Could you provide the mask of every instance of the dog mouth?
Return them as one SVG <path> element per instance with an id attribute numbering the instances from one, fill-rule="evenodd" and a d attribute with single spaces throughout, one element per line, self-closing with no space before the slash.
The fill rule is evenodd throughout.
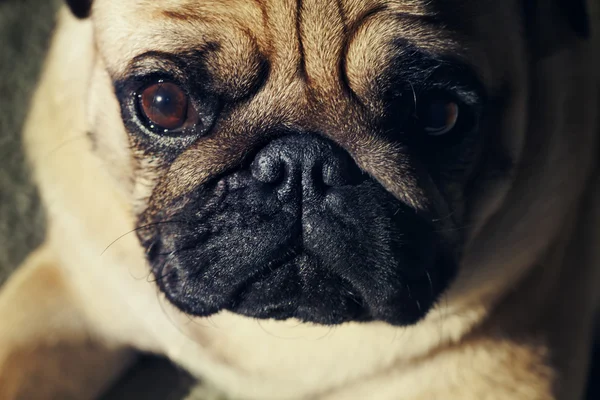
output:
<path id="1" fill-rule="evenodd" d="M 448 246 L 431 223 L 400 202 L 377 182 L 360 172 L 346 155 L 329 143 L 319 140 L 300 148 L 296 139 L 286 139 L 275 147 L 267 147 L 266 153 L 276 155 L 266 159 L 259 153 L 252 168 L 235 171 L 219 178 L 180 199 L 161 213 L 154 213 L 154 222 L 138 232 L 160 289 L 173 304 L 185 313 L 196 316 L 208 316 L 224 310 L 255 318 L 296 319 L 306 322 L 329 325 L 353 321 L 384 321 L 394 325 L 412 324 L 423 318 L 455 275 L 456 263 Z M 286 156 L 299 154 L 303 160 L 292 161 Z"/>

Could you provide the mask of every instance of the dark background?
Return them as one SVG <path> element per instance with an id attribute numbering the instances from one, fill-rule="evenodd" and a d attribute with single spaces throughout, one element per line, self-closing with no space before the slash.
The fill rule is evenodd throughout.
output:
<path id="1" fill-rule="evenodd" d="M 44 226 L 44 216 L 36 190 L 29 177 L 21 145 L 20 134 L 26 114 L 28 103 L 38 76 L 54 23 L 54 15 L 62 0 L 0 0 L 0 285 L 5 280 L 13 269 L 21 263 L 25 256 L 43 240 Z M 144 356 L 138 364 L 103 400 L 132 400 L 136 399 L 153 400 L 208 399 L 194 389 L 194 380 L 185 373 L 159 358 Z M 600 400 L 600 363 L 596 362 L 591 372 L 589 400 Z M 600 348 L 596 349 L 594 359 L 600 361 Z"/>

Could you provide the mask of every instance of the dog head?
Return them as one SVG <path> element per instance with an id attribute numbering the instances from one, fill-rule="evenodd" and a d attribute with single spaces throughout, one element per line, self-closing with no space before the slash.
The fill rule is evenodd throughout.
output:
<path id="1" fill-rule="evenodd" d="M 425 316 L 458 275 L 472 274 L 483 267 L 489 275 L 502 269 L 484 260 L 470 262 L 483 240 L 486 255 L 514 247 L 520 237 L 489 237 L 489 221 L 514 209 L 515 193 L 522 193 L 523 180 L 517 167 L 537 143 L 539 152 L 532 172 L 553 158 L 558 134 L 553 126 L 547 137 L 531 132 L 527 107 L 535 48 L 549 55 L 587 32 L 583 2 L 551 1 L 546 7 L 525 2 L 439 1 L 372 1 L 364 0 L 316 1 L 184 0 L 154 1 L 69 1 L 76 16 L 93 18 L 97 54 L 90 92 L 90 130 L 94 145 L 127 192 L 138 223 L 137 232 L 160 289 L 173 304 L 190 315 L 205 316 L 225 310 L 256 318 L 296 319 L 322 324 L 377 320 L 396 325 L 412 324 Z M 523 196 L 521 207 L 532 207 L 545 194 L 546 179 L 531 184 L 534 196 Z M 561 33 L 560 40 L 543 47 L 547 25 Z M 531 216 L 521 222 L 527 235 L 541 217 Z M 554 233 L 549 230 L 527 245 L 538 248 Z M 568 10 L 569 18 L 563 19 L 560 10 Z"/>

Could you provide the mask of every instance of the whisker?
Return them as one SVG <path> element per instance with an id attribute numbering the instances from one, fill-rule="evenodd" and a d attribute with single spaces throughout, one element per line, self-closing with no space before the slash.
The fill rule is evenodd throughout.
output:
<path id="1" fill-rule="evenodd" d="M 118 237 L 113 241 L 101 252 L 100 256 L 101 256 L 112 246 L 121 239 L 132 233 L 136 232 L 143 229 L 148 229 L 157 225 L 163 224 L 178 223 L 186 223 L 183 221 L 178 221 L 172 220 L 174 221 L 161 221 L 148 224 L 143 226 L 137 227 L 134 229 L 130 231 L 125 233 Z"/>
<path id="2" fill-rule="evenodd" d="M 48 152 L 46 156 L 49 157 L 53 156 L 54 154 L 63 148 L 73 143 L 83 139 L 87 139 L 87 134 L 82 134 L 69 138 L 65 140 L 57 146 Z"/>
<path id="3" fill-rule="evenodd" d="M 166 254 L 161 254 L 167 256 L 165 260 L 162 264 L 160 268 L 155 272 L 151 272 L 149 276 L 148 277 L 147 282 L 157 282 L 167 277 L 173 273 L 172 269 L 168 272 L 166 274 L 162 274 L 162 272 L 165 268 L 167 264 L 178 252 L 177 250 Z M 154 279 L 149 279 L 151 275 L 154 275 Z"/>
<path id="4" fill-rule="evenodd" d="M 430 294 L 433 298 L 434 294 L 434 290 L 431 276 L 429 272 L 429 271 L 426 270 L 425 272 L 427 276 L 429 283 L 430 290 Z"/>

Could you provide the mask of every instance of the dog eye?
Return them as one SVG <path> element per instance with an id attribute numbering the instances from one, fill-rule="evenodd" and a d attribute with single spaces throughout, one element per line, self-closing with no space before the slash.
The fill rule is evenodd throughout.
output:
<path id="1" fill-rule="evenodd" d="M 444 99 L 434 99 L 434 100 L 427 102 L 424 106 L 418 113 L 418 118 L 425 133 L 431 136 L 441 136 L 451 132 L 457 123 L 459 115 L 459 105 L 455 102 Z"/>
<path id="2" fill-rule="evenodd" d="M 174 83 L 161 81 L 148 86 L 138 95 L 138 106 L 145 120 L 147 127 L 153 130 L 166 133 L 183 129 L 196 123 L 198 119 L 193 106 L 184 90 Z"/>

